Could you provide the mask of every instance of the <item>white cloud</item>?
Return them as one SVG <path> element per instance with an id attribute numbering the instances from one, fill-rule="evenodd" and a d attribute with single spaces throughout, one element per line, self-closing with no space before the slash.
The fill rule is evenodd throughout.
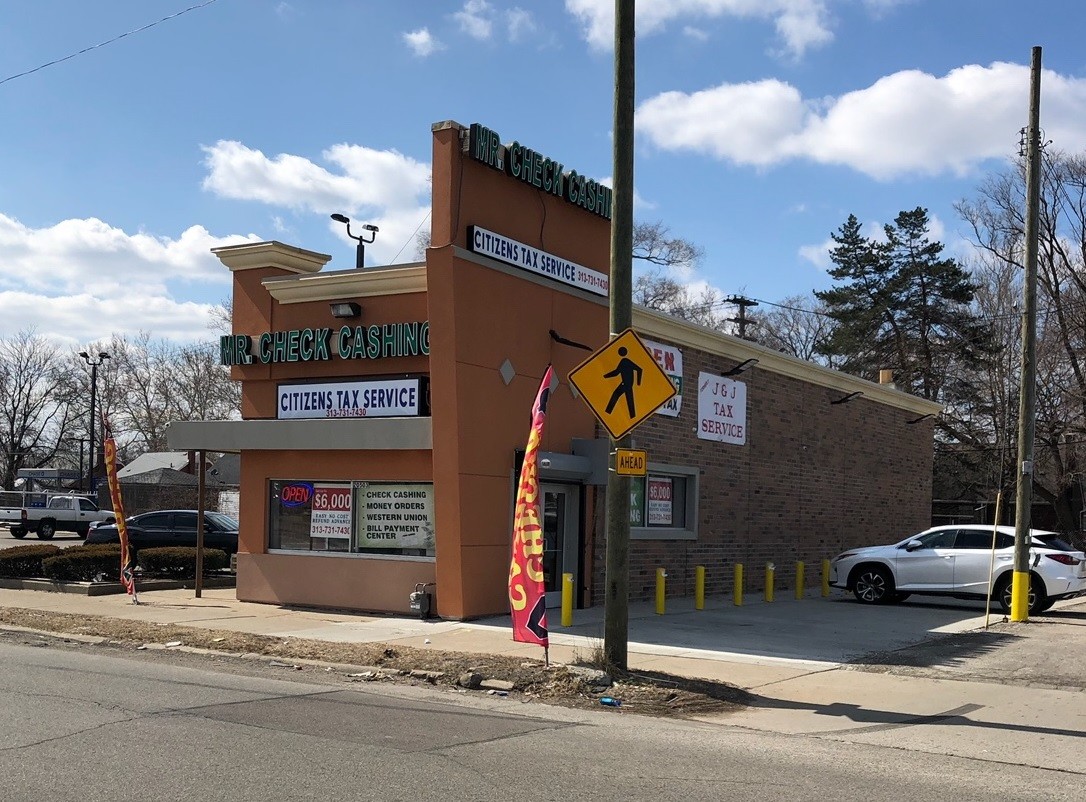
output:
<path id="1" fill-rule="evenodd" d="M 635 186 L 634 193 L 634 210 L 635 214 L 642 214 L 656 210 L 659 207 L 657 203 L 646 199 L 638 193 Z M 601 184 L 613 190 L 613 176 L 608 176 L 598 179 Z"/>
<path id="2" fill-rule="evenodd" d="M 452 15 L 462 31 L 473 38 L 481 40 L 485 40 L 490 38 L 493 26 L 493 7 L 485 0 L 467 0 L 462 9 Z"/>
<path id="3" fill-rule="evenodd" d="M 798 250 L 798 255 L 802 258 L 808 261 L 820 269 L 827 270 L 831 267 L 830 251 L 836 246 L 832 239 L 828 239 L 820 244 L 814 245 L 803 245 Z"/>
<path id="4" fill-rule="evenodd" d="M 293 22 L 299 16 L 299 12 L 297 8 L 291 4 L 286 2 L 279 2 L 275 9 L 275 14 L 284 22 Z"/>
<path id="5" fill-rule="evenodd" d="M 200 226 L 191 226 L 177 238 L 159 237 L 142 232 L 131 234 L 96 219 L 69 219 L 41 229 L 29 228 L 13 218 L 0 214 L 0 337 L 39 326 L 46 321 L 59 340 L 84 343 L 107 338 L 114 333 L 134 334 L 142 330 L 154 332 L 156 336 L 183 341 L 208 340 L 211 304 L 175 301 L 170 287 L 180 284 L 220 286 L 225 297 L 231 277 L 210 249 L 260 239 L 256 235 L 216 237 Z"/>
<path id="6" fill-rule="evenodd" d="M 415 56 L 424 58 L 445 47 L 432 35 L 426 27 L 420 29 L 402 34 L 402 39 Z"/>
<path id="7" fill-rule="evenodd" d="M 428 193 L 430 167 L 394 150 L 380 151 L 358 145 L 338 144 L 324 150 L 321 157 L 342 170 L 334 173 L 304 157 L 288 154 L 280 154 L 272 158 L 239 142 L 224 140 L 204 149 L 208 174 L 202 186 L 220 196 L 242 200 L 256 200 L 272 205 L 321 213 L 335 211 L 355 212 L 376 207 L 399 209 L 417 208 L 419 196 Z"/>
<path id="8" fill-rule="evenodd" d="M 727 16 L 732 17 L 771 20 L 787 54 L 793 57 L 801 57 L 808 49 L 826 44 L 833 39 L 826 0 L 640 0 L 636 8 L 636 26 L 638 36 L 647 36 L 661 31 L 671 22 L 684 19 L 709 19 Z M 566 10 L 582 23 L 584 39 L 593 47 L 602 50 L 612 48 L 614 39 L 614 0 L 566 0 Z"/>
<path id="9" fill-rule="evenodd" d="M 380 151 L 358 145 L 338 144 L 325 150 L 321 156 L 341 172 L 335 173 L 301 156 L 281 154 L 271 158 L 236 141 L 221 141 L 205 149 L 208 174 L 203 183 L 204 188 L 220 196 L 239 200 L 258 201 L 275 207 L 297 209 L 325 216 L 334 212 L 346 213 L 349 217 L 380 226 L 380 233 L 374 244 L 365 246 L 367 255 L 378 261 L 393 258 L 429 209 L 430 167 L 394 150 Z M 344 228 L 337 224 L 331 228 L 347 242 Z"/>
<path id="10" fill-rule="evenodd" d="M 709 38 L 709 34 L 702 29 L 691 26 L 684 26 L 682 30 L 683 35 L 690 39 L 700 42 L 706 42 Z"/>
<path id="11" fill-rule="evenodd" d="M 507 12 L 505 18 L 510 42 L 518 42 L 534 34 L 537 30 L 537 26 L 531 12 L 516 6 Z"/>
<path id="12" fill-rule="evenodd" d="M 637 130 L 660 150 L 696 152 L 736 164 L 766 167 L 794 160 L 846 166 L 880 180 L 908 174 L 968 174 L 987 159 L 1008 157 L 1016 151 L 1018 131 L 1027 115 L 1029 67 L 996 62 L 990 66 L 966 65 L 939 78 L 913 69 L 883 77 L 870 86 L 835 98 L 804 99 L 795 87 L 774 79 L 742 84 L 725 84 L 695 93 L 667 92 L 643 102 L 637 112 Z M 1086 137 L 1086 80 L 1044 73 L 1046 136 L 1071 148 Z"/>

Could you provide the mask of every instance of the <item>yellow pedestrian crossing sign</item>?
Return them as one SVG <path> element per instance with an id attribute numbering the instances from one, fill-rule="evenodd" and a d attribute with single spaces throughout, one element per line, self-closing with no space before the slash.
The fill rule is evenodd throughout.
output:
<path id="1" fill-rule="evenodd" d="M 584 361 L 569 374 L 568 379 L 583 398 L 601 423 L 616 440 L 623 437 L 677 393 L 676 387 L 632 329 L 626 329 Z"/>

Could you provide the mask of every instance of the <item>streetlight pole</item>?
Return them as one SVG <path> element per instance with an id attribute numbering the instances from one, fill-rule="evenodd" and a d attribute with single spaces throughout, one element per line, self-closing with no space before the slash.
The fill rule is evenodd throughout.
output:
<path id="1" fill-rule="evenodd" d="M 91 372 L 90 393 L 89 440 L 89 464 L 87 490 L 94 492 L 94 471 L 96 451 L 95 438 L 95 417 L 97 369 L 104 361 L 110 358 L 110 354 L 101 351 L 95 357 L 85 351 L 78 353 L 90 367 Z"/>

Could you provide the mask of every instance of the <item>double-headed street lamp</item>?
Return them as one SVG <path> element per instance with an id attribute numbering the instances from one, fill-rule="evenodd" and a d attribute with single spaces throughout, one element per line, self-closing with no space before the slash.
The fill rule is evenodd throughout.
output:
<path id="1" fill-rule="evenodd" d="M 97 367 L 110 358 L 110 354 L 103 352 L 99 352 L 96 357 L 83 350 L 79 354 L 90 367 L 91 371 L 90 415 L 89 428 L 89 466 L 88 489 L 94 491 L 94 471 L 96 451 L 95 442 L 95 411 L 96 399 Z"/>
<path id="2" fill-rule="evenodd" d="M 369 239 L 364 239 L 362 235 L 356 236 L 351 233 L 350 223 L 350 219 L 344 215 L 337 213 L 331 215 L 331 219 L 337 222 L 345 224 L 347 228 L 347 235 L 358 242 L 356 250 L 356 268 L 361 270 L 364 266 L 364 244 L 373 242 L 378 231 L 378 227 L 371 224 L 364 224 L 360 227 L 365 231 L 369 231 L 371 235 Z"/>

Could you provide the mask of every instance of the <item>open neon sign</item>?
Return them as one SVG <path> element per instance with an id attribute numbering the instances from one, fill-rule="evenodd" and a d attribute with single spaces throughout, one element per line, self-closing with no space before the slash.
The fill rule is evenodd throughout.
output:
<path id="1" fill-rule="evenodd" d="M 280 500 L 283 507 L 297 507 L 307 505 L 313 497 L 313 485 L 309 483 L 295 483 L 283 486 L 280 492 Z"/>

